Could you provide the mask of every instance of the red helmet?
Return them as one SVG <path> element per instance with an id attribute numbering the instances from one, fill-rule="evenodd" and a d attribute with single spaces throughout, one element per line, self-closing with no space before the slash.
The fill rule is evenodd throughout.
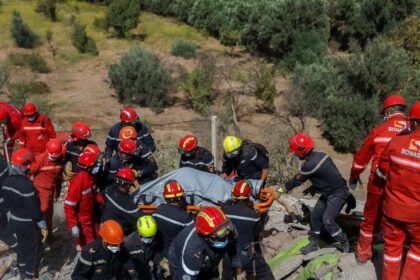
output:
<path id="1" fill-rule="evenodd" d="M 182 187 L 177 181 L 173 180 L 171 180 L 165 184 L 164 189 L 163 195 L 165 198 L 166 199 L 170 199 L 184 196 L 184 191 Z"/>
<path id="2" fill-rule="evenodd" d="M 300 157 L 305 157 L 313 148 L 315 144 L 315 143 L 306 133 L 302 132 L 298 133 L 297 133 L 290 138 L 288 142 L 289 144 L 289 152 L 293 152 L 294 153 Z"/>
<path id="3" fill-rule="evenodd" d="M 138 117 L 137 112 L 136 114 L 135 110 L 130 107 L 124 107 L 126 108 L 122 108 L 120 112 L 120 118 L 122 122 L 131 122 L 135 121 Z"/>
<path id="4" fill-rule="evenodd" d="M 185 151 L 189 152 L 193 150 L 197 147 L 198 141 L 196 137 L 192 135 L 187 135 L 180 140 L 179 145 L 179 149 Z"/>
<path id="5" fill-rule="evenodd" d="M 2 124 L 6 122 L 7 120 L 8 115 L 7 111 L 2 108 L 0 108 L 0 124 Z"/>
<path id="6" fill-rule="evenodd" d="M 52 157 L 56 158 L 60 157 L 63 153 L 63 146 L 59 140 L 55 138 L 49 140 L 46 146 L 47 153 Z"/>
<path id="7" fill-rule="evenodd" d="M 119 137 L 121 140 L 128 139 L 136 139 L 137 135 L 137 133 L 136 129 L 132 126 L 126 126 L 122 128 L 119 133 Z"/>
<path id="8" fill-rule="evenodd" d="M 409 118 L 412 119 L 420 119 L 420 102 L 418 101 L 419 102 L 415 102 L 411 107 L 409 113 Z"/>
<path id="9" fill-rule="evenodd" d="M 72 137 L 73 138 L 76 140 L 83 139 L 87 139 L 91 136 L 91 132 L 90 127 L 86 124 L 82 122 L 76 122 L 74 123 L 73 123 L 71 131 Z"/>
<path id="10" fill-rule="evenodd" d="M 135 179 L 135 177 L 134 173 L 131 168 L 127 167 L 126 167 L 119 169 L 116 176 L 116 180 L 120 180 L 126 183 L 133 183 Z"/>
<path id="11" fill-rule="evenodd" d="M 98 157 L 101 152 L 101 151 L 97 145 L 93 144 L 88 144 L 84 149 L 83 151 L 87 151 L 93 153 Z"/>
<path id="12" fill-rule="evenodd" d="M 252 193 L 252 189 L 250 183 L 246 180 L 241 180 L 237 182 L 236 182 L 233 187 L 232 190 L 232 198 L 236 200 L 245 200 L 249 199 Z"/>
<path id="13" fill-rule="evenodd" d="M 397 94 L 391 94 L 393 95 L 389 95 L 383 102 L 383 105 L 382 112 L 386 109 L 392 106 L 398 105 L 405 106 L 406 106 L 405 100 L 404 99 L 401 95 Z"/>
<path id="14" fill-rule="evenodd" d="M 135 141 L 131 139 L 124 139 L 126 140 L 122 140 L 119 145 L 119 151 L 126 154 L 130 154 L 134 152 L 137 148 L 137 145 Z"/>
<path id="15" fill-rule="evenodd" d="M 96 154 L 88 151 L 84 151 L 79 155 L 78 162 L 78 166 L 83 169 L 87 169 L 95 165 L 96 163 L 97 158 Z"/>
<path id="16" fill-rule="evenodd" d="M 30 116 L 34 115 L 37 111 L 37 109 L 34 103 L 29 102 L 25 104 L 23 108 L 23 115 L 26 116 Z"/>
<path id="17" fill-rule="evenodd" d="M 22 167 L 26 169 L 29 169 L 30 164 L 32 164 L 35 160 L 35 156 L 29 149 L 23 148 L 25 149 L 21 149 L 14 152 L 11 159 L 11 164 L 15 166 Z"/>
<path id="18" fill-rule="evenodd" d="M 230 221 L 220 209 L 216 207 L 211 206 L 207 206 L 202 208 L 202 210 L 198 214 L 196 218 L 195 225 L 196 231 L 199 235 L 206 236 L 226 237 L 232 230 L 232 225 Z"/>

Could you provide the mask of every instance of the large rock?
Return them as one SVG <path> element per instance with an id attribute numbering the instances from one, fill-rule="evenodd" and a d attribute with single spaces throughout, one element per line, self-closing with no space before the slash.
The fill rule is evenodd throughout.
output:
<path id="1" fill-rule="evenodd" d="M 363 265 L 359 265 L 356 263 L 354 254 L 346 254 L 341 257 L 338 266 L 341 271 L 337 276 L 338 279 L 347 280 L 356 280 L 360 279 L 367 280 L 371 280 L 382 279 L 378 274 L 377 276 L 377 271 L 380 272 L 382 268 L 378 267 L 376 270 L 374 263 L 368 262 Z"/>
<path id="2" fill-rule="evenodd" d="M 279 280 L 282 279 L 287 279 L 286 277 L 288 276 L 300 268 L 303 262 L 303 255 L 297 255 L 291 257 L 284 262 L 273 270 L 274 278 Z"/>

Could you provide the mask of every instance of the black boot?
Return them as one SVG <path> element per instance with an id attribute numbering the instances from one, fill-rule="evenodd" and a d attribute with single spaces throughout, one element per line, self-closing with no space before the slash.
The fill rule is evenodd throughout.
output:
<path id="1" fill-rule="evenodd" d="M 348 240 L 347 236 L 343 231 L 336 236 L 335 235 L 336 242 L 337 240 L 340 244 L 340 248 L 343 253 L 349 253 L 350 249 L 350 244 Z"/>
<path id="2" fill-rule="evenodd" d="M 305 255 L 306 255 L 314 251 L 319 250 L 319 237 L 315 237 L 311 236 L 309 238 L 310 242 L 309 244 L 301 248 L 300 247 L 300 252 Z"/>

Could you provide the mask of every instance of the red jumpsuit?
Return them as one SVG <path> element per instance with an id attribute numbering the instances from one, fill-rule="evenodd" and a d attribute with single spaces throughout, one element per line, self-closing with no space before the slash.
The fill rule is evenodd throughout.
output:
<path id="1" fill-rule="evenodd" d="M 372 156 L 373 157 L 368 184 L 367 188 L 368 192 L 364 210 L 364 220 L 361 224 L 359 237 L 357 247 L 357 258 L 362 261 L 368 260 L 372 257 L 373 249 L 373 244 L 380 230 L 382 215 L 382 207 L 383 189 L 378 185 L 378 181 L 374 176 L 381 154 L 390 140 L 408 126 L 404 114 L 398 113 L 391 116 L 388 120 L 372 129 L 357 152 L 355 153 L 351 170 L 350 179 L 358 180 L 360 175 L 367 166 Z"/>
<path id="2" fill-rule="evenodd" d="M 19 138 L 19 133 L 21 124 L 22 116 L 22 112 L 16 107 L 12 105 L 2 102 L 0 102 L 0 108 L 5 110 L 8 114 L 9 119 L 6 126 L 6 138 L 10 138 L 11 139 L 7 146 L 9 151 L 9 155 L 11 155 L 14 146 L 15 140 Z"/>
<path id="3" fill-rule="evenodd" d="M 67 195 L 64 204 L 64 210 L 68 226 L 70 229 L 74 226 L 78 226 L 80 230 L 80 237 L 75 239 L 82 249 L 87 244 L 91 242 L 97 238 L 97 229 L 96 225 L 97 221 L 94 214 L 95 210 L 95 203 L 99 203 L 100 205 L 104 205 L 104 201 L 102 195 L 96 187 L 96 181 L 95 176 L 90 174 L 86 170 L 82 170 L 74 176 L 70 182 Z"/>
<path id="4" fill-rule="evenodd" d="M 57 161 L 53 161 L 49 160 L 47 151 L 43 153 L 38 155 L 37 154 L 35 163 L 31 165 L 31 174 L 33 174 L 33 183 L 39 194 L 40 203 L 41 211 L 44 216 L 46 220 L 49 233 L 50 235 L 52 232 L 53 203 L 54 195 L 59 195 L 61 188 L 62 177 L 63 167 L 63 159 L 58 159 Z"/>
<path id="5" fill-rule="evenodd" d="M 420 279 L 420 171 L 420 129 L 409 133 L 404 133 L 394 138 L 386 148 L 381 156 L 377 173 L 379 175 L 387 178 L 383 202 L 383 212 L 384 216 L 383 223 L 384 239 L 385 243 L 384 252 L 383 280 L 399 279 L 410 280 L 416 280 Z M 406 240 L 410 242 L 410 246 L 406 255 L 405 262 L 402 259 L 403 247 Z M 405 263 L 400 277 L 401 263 Z"/>
<path id="6" fill-rule="evenodd" d="M 51 120 L 47 117 L 39 113 L 34 122 L 30 122 L 27 117 L 24 117 L 21 123 L 20 132 L 20 148 L 27 148 L 36 154 L 45 152 L 47 142 L 52 138 L 56 138 L 56 133 L 53 126 Z"/>

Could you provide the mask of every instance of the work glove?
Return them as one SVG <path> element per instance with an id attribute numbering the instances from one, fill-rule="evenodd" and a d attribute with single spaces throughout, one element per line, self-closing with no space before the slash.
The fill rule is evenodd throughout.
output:
<path id="1" fill-rule="evenodd" d="M 74 226 L 71 228 L 72 236 L 75 238 L 79 238 L 80 236 L 80 230 L 78 226 Z"/>
<path id="2" fill-rule="evenodd" d="M 137 178 L 141 177 L 141 172 L 137 170 L 132 169 L 132 170 L 134 174 L 135 178 Z"/>
<path id="3" fill-rule="evenodd" d="M 315 194 L 315 188 L 313 185 L 309 187 L 303 191 L 303 193 L 305 196 L 309 194 L 312 198 Z"/>
<path id="4" fill-rule="evenodd" d="M 48 231 L 45 227 L 44 229 L 41 229 L 41 233 L 43 238 L 42 239 L 42 243 L 45 243 L 47 239 L 48 235 Z"/>
<path id="5" fill-rule="evenodd" d="M 281 186 L 277 189 L 277 192 L 281 195 L 285 194 L 286 192 L 287 194 L 287 189 L 285 187 Z"/>
<path id="6" fill-rule="evenodd" d="M 358 187 L 357 186 L 358 179 L 351 179 L 350 177 L 349 181 L 349 185 L 348 183 L 350 189 L 353 190 L 354 190 Z"/>

